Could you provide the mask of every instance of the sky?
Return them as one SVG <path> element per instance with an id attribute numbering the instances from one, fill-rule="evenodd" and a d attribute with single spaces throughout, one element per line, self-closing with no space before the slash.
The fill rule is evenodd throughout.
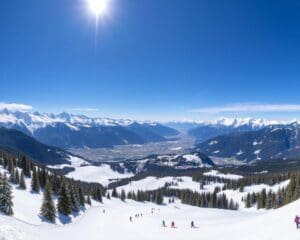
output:
<path id="1" fill-rule="evenodd" d="M 107 0 L 107 8 L 104 14 L 99 17 L 97 27 L 95 15 L 89 9 L 87 0 L 0 0 L 0 81 L 1 85 L 0 106 L 45 112 L 58 112 L 65 111 L 93 116 L 156 120 L 182 120 L 187 119 L 204 120 L 217 118 L 221 116 L 234 117 L 259 117 L 273 119 L 299 118 L 300 104 L 300 1 L 296 0 L 253 0 L 249 1 L 227 0 Z"/>

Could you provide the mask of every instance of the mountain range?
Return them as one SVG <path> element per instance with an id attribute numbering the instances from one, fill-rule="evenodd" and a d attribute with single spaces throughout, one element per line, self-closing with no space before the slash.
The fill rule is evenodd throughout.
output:
<path id="1" fill-rule="evenodd" d="M 296 123 L 285 125 L 271 125 L 256 131 L 236 132 L 215 137 L 196 145 L 197 150 L 203 152 L 209 156 L 230 159 L 234 159 L 247 162 L 262 160 L 283 159 L 300 157 L 300 139 L 299 135 L 300 125 Z"/>
<path id="2" fill-rule="evenodd" d="M 296 122 L 295 120 L 289 121 L 279 121 L 262 119 L 248 118 L 222 118 L 217 120 L 206 122 L 198 122 L 194 123 L 194 127 L 188 129 L 187 133 L 191 136 L 195 138 L 197 142 L 202 142 L 208 140 L 217 136 L 227 134 L 241 132 L 253 131 L 260 130 L 269 126 L 279 125 L 286 126 Z"/>
<path id="3" fill-rule="evenodd" d="M 142 144 L 152 142 L 166 141 L 171 136 L 175 136 L 180 133 L 174 129 L 155 122 L 139 122 L 125 119 L 93 118 L 82 115 L 75 115 L 66 113 L 56 114 L 43 113 L 33 112 L 35 113 L 15 111 L 15 112 L 5 109 L 0 112 L 0 126 L 13 129 L 18 130 L 28 135 L 45 144 L 62 148 L 76 148 L 87 147 L 91 148 L 106 147 L 110 147 L 114 145 L 133 144 Z"/>

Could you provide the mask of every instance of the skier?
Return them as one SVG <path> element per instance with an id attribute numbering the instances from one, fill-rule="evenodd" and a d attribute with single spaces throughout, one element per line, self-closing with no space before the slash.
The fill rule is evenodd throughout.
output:
<path id="1" fill-rule="evenodd" d="M 300 222 L 300 217 L 297 215 L 296 214 L 294 221 L 296 224 L 298 230 Z"/>
<path id="2" fill-rule="evenodd" d="M 103 214 L 105 214 L 105 209 L 103 209 Z"/>
<path id="3" fill-rule="evenodd" d="M 191 228 L 195 228 L 194 221 L 191 221 Z"/>
<path id="4" fill-rule="evenodd" d="M 131 223 L 132 221 L 132 217 L 130 215 L 129 219 Z"/>
<path id="5" fill-rule="evenodd" d="M 175 226 L 175 222 L 173 221 L 172 220 L 171 227 L 173 228 L 177 228 Z"/>
<path id="6" fill-rule="evenodd" d="M 163 219 L 162 223 L 162 227 L 167 227 L 165 221 Z"/>

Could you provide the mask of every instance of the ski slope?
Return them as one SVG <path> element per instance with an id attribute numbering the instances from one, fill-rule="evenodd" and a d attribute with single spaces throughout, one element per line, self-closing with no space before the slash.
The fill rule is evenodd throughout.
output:
<path id="1" fill-rule="evenodd" d="M 243 209 L 236 211 L 216 209 L 205 209 L 182 204 L 177 199 L 174 203 L 168 204 L 168 199 L 165 198 L 165 204 L 160 206 L 150 203 L 142 203 L 129 200 L 123 202 L 119 199 L 103 199 L 103 204 L 92 201 L 92 207 L 88 207 L 77 215 L 73 215 L 68 219 L 59 216 L 56 224 L 51 224 L 42 220 L 39 216 L 42 194 L 34 194 L 30 192 L 30 179 L 26 179 L 28 190 L 21 190 L 13 186 L 15 216 L 11 217 L 0 215 L 0 240 L 63 240 L 67 239 L 76 240 L 88 239 L 93 240 L 103 239 L 118 240 L 151 240 L 155 239 L 174 240 L 188 239 L 193 240 L 209 240 L 213 239 L 232 240 L 280 240 L 284 239 L 293 240 L 299 239 L 300 233 L 296 228 L 293 220 L 296 214 L 300 214 L 300 200 L 276 210 L 269 210 Z M 160 179 L 147 179 L 149 188 L 155 183 L 159 185 L 165 182 Z M 240 198 L 238 191 L 226 190 L 228 195 L 235 199 Z M 192 179 L 182 179 L 177 187 L 187 187 Z M 257 191 L 266 186 L 255 185 L 244 190 L 251 191 Z M 275 190 L 287 184 L 286 181 L 271 187 Z M 190 229 L 190 221 L 194 221 L 198 228 Z M 146 182 L 139 182 L 137 187 L 148 186 Z M 176 229 L 170 228 L 170 223 L 175 220 Z M 167 228 L 160 227 L 163 220 L 168 224 Z M 135 218 L 135 214 L 143 214 L 143 217 Z M 133 222 L 129 221 L 129 216 L 133 216 Z M 4 172 L 3 168 L 0 168 L 0 172 Z M 175 180 L 173 178 L 163 180 Z"/>
<path id="2" fill-rule="evenodd" d="M 104 199 L 104 204 L 88 209 L 85 214 L 72 223 L 63 226 L 59 225 L 52 225 L 47 223 L 33 224 L 18 220 L 14 217 L 0 216 L 0 240 L 37 240 L 41 239 L 48 240 L 61 240 L 70 239 L 75 240 L 86 239 L 93 240 L 106 239 L 117 240 L 121 239 L 128 240 L 142 240 L 165 239 L 179 240 L 186 239 L 197 240 L 201 239 L 206 240 L 216 239 L 231 240 L 258 240 L 280 240 L 285 239 L 294 240 L 299 239 L 300 231 L 297 231 L 293 221 L 294 215 L 299 212 L 300 205 L 300 201 L 295 202 L 278 210 L 249 212 L 212 209 L 205 209 L 184 205 L 178 202 L 171 204 L 160 206 L 150 203 L 141 203 L 132 201 L 122 202 L 118 199 L 108 200 Z M 190 221 L 193 220 L 198 228 L 194 229 L 190 229 Z M 175 221 L 177 228 L 175 229 L 169 227 L 171 221 Z M 167 228 L 160 227 L 162 220 L 165 220 L 168 226 Z M 142 213 L 144 217 L 134 218 L 135 213 Z M 131 215 L 133 218 L 133 222 L 128 221 Z M 155 208 L 152 214 L 151 208 Z"/>

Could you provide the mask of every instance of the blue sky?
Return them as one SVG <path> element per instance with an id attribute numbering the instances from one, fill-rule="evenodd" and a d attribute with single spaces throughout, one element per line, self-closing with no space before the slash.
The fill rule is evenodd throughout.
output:
<path id="1" fill-rule="evenodd" d="M 89 11 L 86 0 L 0 0 L 0 70 L 1 92 L 0 102 L 24 104 L 32 106 L 33 110 L 57 112 L 66 111 L 96 116 L 123 117 L 138 119 L 168 120 L 193 119 L 208 119 L 224 116 L 246 116 L 272 118 L 297 118 L 300 111 L 300 22 L 300 1 L 253 0 L 249 1 L 230 0 L 110 0 L 106 15 L 101 17 L 96 34 L 95 27 L 95 17 Z"/>

